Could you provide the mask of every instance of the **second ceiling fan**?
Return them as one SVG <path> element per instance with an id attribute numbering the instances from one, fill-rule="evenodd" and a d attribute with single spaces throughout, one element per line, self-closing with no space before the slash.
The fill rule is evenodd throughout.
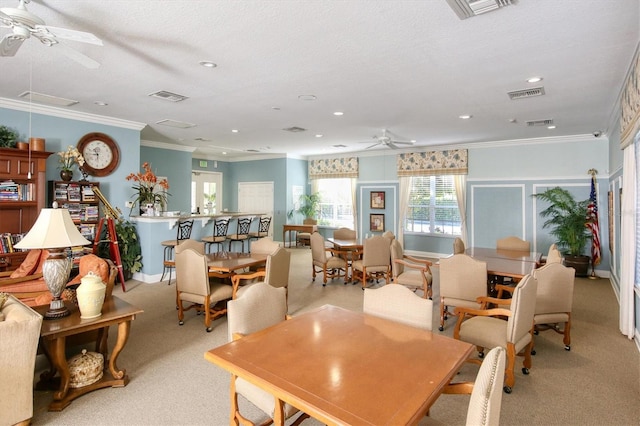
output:
<path id="1" fill-rule="evenodd" d="M 402 141 L 393 139 L 389 134 L 391 133 L 387 129 L 383 129 L 381 136 L 375 135 L 373 137 L 375 143 L 374 143 L 365 149 L 370 149 L 380 145 L 386 146 L 392 149 L 399 149 L 399 145 L 405 145 L 409 146 L 414 144 L 414 141 Z M 364 143 L 371 143 L 369 142 L 361 142 Z"/>

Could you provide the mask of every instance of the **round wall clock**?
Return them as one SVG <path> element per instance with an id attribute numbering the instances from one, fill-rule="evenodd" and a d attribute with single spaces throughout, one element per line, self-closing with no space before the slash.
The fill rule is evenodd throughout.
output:
<path id="1" fill-rule="evenodd" d="M 120 155 L 118 146 L 114 140 L 106 134 L 100 133 L 89 133 L 81 138 L 77 147 L 79 151 L 83 156 L 85 160 L 85 164 L 82 168 L 87 174 L 100 177 L 109 175 L 116 169 L 119 163 Z"/>

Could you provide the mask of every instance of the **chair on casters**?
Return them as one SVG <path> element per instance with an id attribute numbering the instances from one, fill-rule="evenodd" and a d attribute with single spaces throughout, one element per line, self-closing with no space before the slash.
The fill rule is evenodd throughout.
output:
<path id="1" fill-rule="evenodd" d="M 389 284 L 377 289 L 366 288 L 364 291 L 363 308 L 363 312 L 369 314 L 419 328 L 431 331 L 432 327 L 432 315 L 433 303 L 431 300 L 422 298 L 418 296 L 409 289 L 401 285 L 393 284 Z"/>
<path id="2" fill-rule="evenodd" d="M 160 281 L 163 281 L 166 272 L 169 272 L 168 286 L 171 284 L 171 270 L 175 268 L 174 248 L 184 240 L 189 239 L 190 237 L 194 221 L 193 219 L 180 219 L 177 225 L 177 236 L 175 240 L 166 240 L 161 243 L 164 248 L 163 271 Z"/>
<path id="3" fill-rule="evenodd" d="M 456 237 L 453 244 L 453 254 L 460 254 L 465 253 L 465 246 L 464 242 L 461 238 L 457 237 Z"/>
<path id="4" fill-rule="evenodd" d="M 205 244 L 205 249 L 206 253 L 210 253 L 211 247 L 213 245 L 217 245 L 219 249 L 217 250 L 223 249 L 223 245 L 227 238 L 227 234 L 230 218 L 227 217 L 223 218 L 219 218 L 215 219 L 213 226 L 213 234 L 210 236 L 203 237 L 202 240 Z"/>
<path id="5" fill-rule="evenodd" d="M 432 264 L 430 261 L 406 255 L 400 243 L 395 238 L 390 245 L 392 265 L 392 274 L 393 282 L 411 288 L 413 291 L 422 290 L 424 299 L 432 299 L 432 275 L 430 267 Z"/>
<path id="6" fill-rule="evenodd" d="M 378 235 L 365 240 L 363 246 L 362 258 L 353 262 L 352 267 L 352 272 L 354 283 L 359 279 L 362 283 L 362 289 L 364 290 L 368 279 L 378 279 L 381 275 L 385 280 L 386 284 L 390 283 L 391 269 L 390 261 L 391 256 L 389 239 Z"/>
<path id="7" fill-rule="evenodd" d="M 315 281 L 316 274 L 323 273 L 323 286 L 326 286 L 327 278 L 335 278 L 344 277 L 345 285 L 347 281 L 348 269 L 348 264 L 339 251 L 325 246 L 324 236 L 315 231 L 310 237 L 310 241 L 312 256 L 312 281 Z M 327 252 L 334 254 L 328 256 Z"/>
<path id="8" fill-rule="evenodd" d="M 236 233 L 228 235 L 229 247 L 229 251 L 231 251 L 231 244 L 234 242 L 240 242 L 242 245 L 242 254 L 246 251 L 244 250 L 245 244 L 248 240 L 249 231 L 252 219 L 249 217 L 240 217 L 237 221 L 237 226 Z"/>

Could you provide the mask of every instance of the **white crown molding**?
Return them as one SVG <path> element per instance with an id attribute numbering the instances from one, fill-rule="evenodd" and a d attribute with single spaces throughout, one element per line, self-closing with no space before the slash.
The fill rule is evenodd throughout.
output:
<path id="1" fill-rule="evenodd" d="M 156 148 L 171 150 L 177 151 L 192 152 L 196 151 L 196 147 L 187 146 L 176 144 L 161 142 L 140 139 L 140 145 L 142 146 Z"/>
<path id="2" fill-rule="evenodd" d="M 0 98 L 0 107 L 15 110 L 40 114 L 62 118 L 76 120 L 80 121 L 106 125 L 140 131 L 141 131 L 147 124 L 105 116 L 81 112 L 55 107 L 21 101 L 13 100 L 5 98 Z"/>

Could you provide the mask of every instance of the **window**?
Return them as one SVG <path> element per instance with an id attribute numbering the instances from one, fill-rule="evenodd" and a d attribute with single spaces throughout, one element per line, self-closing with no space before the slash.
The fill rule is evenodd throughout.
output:
<path id="1" fill-rule="evenodd" d="M 354 223 L 352 205 L 351 178 L 340 178 L 338 179 L 317 179 L 317 185 L 318 191 L 321 195 L 320 210 L 318 221 L 319 225 L 334 227 L 347 227 L 355 230 Z"/>
<path id="2" fill-rule="evenodd" d="M 441 176 L 425 176 L 411 177 L 409 202 L 404 229 L 409 232 L 443 235 L 461 235 L 461 220 L 457 200 L 453 175 L 443 175 Z"/>

